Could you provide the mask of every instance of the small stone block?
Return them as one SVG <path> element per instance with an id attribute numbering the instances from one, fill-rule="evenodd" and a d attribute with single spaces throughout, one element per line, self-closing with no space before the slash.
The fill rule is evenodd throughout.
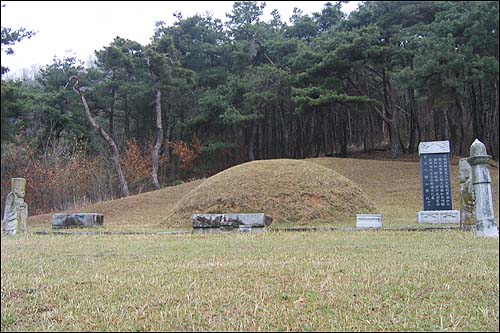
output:
<path id="1" fill-rule="evenodd" d="M 95 213 L 80 213 L 78 214 L 54 214 L 52 217 L 52 228 L 55 229 L 70 228 L 93 227 L 103 226 L 104 219 L 104 215 Z"/>
<path id="2" fill-rule="evenodd" d="M 250 226 L 240 225 L 239 228 L 239 232 L 242 233 L 247 233 L 252 232 L 252 226 Z"/>
<path id="3" fill-rule="evenodd" d="M 254 227 L 250 226 L 240 225 L 239 228 L 239 232 L 242 233 L 262 233 L 266 232 L 266 228 L 264 227 Z"/>
<path id="4" fill-rule="evenodd" d="M 382 228 L 382 214 L 357 214 L 356 217 L 357 218 L 356 225 L 357 228 Z"/>
<path id="5" fill-rule="evenodd" d="M 460 210 L 438 210 L 436 211 L 419 211 L 417 214 L 417 219 L 418 223 L 431 224 L 460 224 Z"/>
<path id="6" fill-rule="evenodd" d="M 250 230 L 251 233 L 262 233 L 266 232 L 267 229 L 264 227 L 252 227 Z"/>

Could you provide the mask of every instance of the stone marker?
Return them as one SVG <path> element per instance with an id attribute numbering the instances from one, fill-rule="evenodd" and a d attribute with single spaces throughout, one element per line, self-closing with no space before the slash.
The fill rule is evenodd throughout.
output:
<path id="1" fill-rule="evenodd" d="M 432 141 L 428 142 L 421 142 L 419 145 L 419 153 L 421 161 L 422 183 L 422 188 L 424 207 L 424 211 L 417 212 L 417 221 L 420 223 L 460 223 L 460 212 L 457 210 L 452 210 L 452 197 L 450 175 L 450 163 L 449 156 L 450 150 L 448 141 Z"/>
<path id="2" fill-rule="evenodd" d="M 24 232 L 27 232 L 27 228 L 28 208 L 27 204 L 24 200 L 25 195 L 26 181 L 24 178 L 11 178 L 11 187 L 12 191 L 8 194 L 6 199 L 4 213 L 2 220 L 2 225 L 3 233 L 7 235 L 15 235 L 17 232 L 17 227 L 18 223 L 22 227 Z"/>
<path id="3" fill-rule="evenodd" d="M 193 233 L 211 233 L 228 231 L 232 231 L 233 229 L 238 228 L 239 232 L 260 232 L 265 231 L 265 227 L 269 226 L 272 222 L 272 218 L 262 213 L 249 213 L 245 214 L 196 214 L 192 215 L 192 219 Z"/>
<path id="4" fill-rule="evenodd" d="M 475 203 L 476 235 L 480 237 L 499 237 L 498 227 L 494 218 L 493 201 L 492 197 L 491 178 L 488 166 L 488 162 L 491 158 L 491 156 L 487 155 L 486 148 L 482 142 L 476 139 L 471 146 L 470 151 L 470 158 L 467 159 L 472 168 L 472 180 L 474 189 Z"/>
<path id="5" fill-rule="evenodd" d="M 441 211 L 437 210 L 435 211 L 421 211 L 417 213 L 417 218 L 419 223 L 438 224 L 454 224 L 459 223 L 460 219 L 460 211 L 456 210 L 451 210 Z"/>
<path id="6" fill-rule="evenodd" d="M 55 229 L 70 228 L 93 227 L 103 226 L 104 220 L 104 215 L 96 213 L 78 213 L 76 214 L 54 214 L 52 217 L 52 228 Z"/>
<path id="7" fill-rule="evenodd" d="M 475 205 L 474 192 L 472 181 L 472 168 L 466 158 L 459 159 L 459 170 L 460 174 L 459 178 L 460 182 L 460 229 L 468 231 L 475 229 L 475 224 L 474 209 Z"/>
<path id="8" fill-rule="evenodd" d="M 357 228 L 382 228 L 382 214 L 357 214 L 356 216 L 357 220 L 356 225 Z"/>

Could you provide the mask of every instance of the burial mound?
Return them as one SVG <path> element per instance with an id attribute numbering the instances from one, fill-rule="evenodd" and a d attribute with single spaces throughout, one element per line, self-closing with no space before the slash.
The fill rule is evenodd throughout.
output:
<path id="1" fill-rule="evenodd" d="M 282 159 L 249 162 L 232 167 L 209 178 L 188 193 L 176 204 L 168 215 L 161 222 L 170 226 L 187 226 L 191 224 L 190 217 L 196 213 L 265 213 L 274 219 L 273 225 L 288 222 L 300 224 L 329 223 L 354 223 L 356 214 L 377 212 L 375 206 L 355 183 L 332 170 L 314 163 L 298 160 Z"/>

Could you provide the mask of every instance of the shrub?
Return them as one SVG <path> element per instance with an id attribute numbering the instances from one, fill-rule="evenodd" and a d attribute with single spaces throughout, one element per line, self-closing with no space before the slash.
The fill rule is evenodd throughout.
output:
<path id="1" fill-rule="evenodd" d="M 195 136 L 191 145 L 189 145 L 185 142 L 180 140 L 170 143 L 170 147 L 172 148 L 172 153 L 177 156 L 180 160 L 181 164 L 181 169 L 185 171 L 190 171 L 193 169 L 195 160 L 199 156 L 201 148 L 201 144 L 198 138 Z"/>

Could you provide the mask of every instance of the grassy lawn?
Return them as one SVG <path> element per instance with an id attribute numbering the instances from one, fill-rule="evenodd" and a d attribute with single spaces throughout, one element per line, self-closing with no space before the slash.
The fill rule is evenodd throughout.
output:
<path id="1" fill-rule="evenodd" d="M 38 235 L 31 233 L 1 238 L 1 331 L 444 331 L 499 331 L 499 239 L 477 239 L 473 233 L 455 230 L 425 231 L 351 231 L 293 232 L 275 231 L 285 227 L 355 227 L 355 217 L 349 223 L 308 221 L 303 222 L 277 221 L 267 234 L 158 235 L 159 231 L 191 230 L 190 220 L 181 225 L 160 225 L 161 221 L 180 199 L 204 181 L 198 181 L 71 210 L 75 212 L 94 212 L 105 214 L 104 228 L 69 230 L 73 235 Z M 320 158 L 308 160 L 332 169 L 355 182 L 375 204 L 384 217 L 384 228 L 413 227 L 428 228 L 416 222 L 416 212 L 422 209 L 420 169 L 418 157 L 412 160 L 398 161 L 360 159 Z M 51 231 L 50 214 L 28 217 L 30 231 Z M 497 164 L 491 169 L 495 215 L 498 223 L 499 173 Z M 458 165 L 456 160 L 451 166 L 454 209 L 459 209 Z M 124 235 L 77 235 L 81 231 L 140 232 L 148 234 Z"/>
<path id="2" fill-rule="evenodd" d="M 79 236 L 21 234 L 11 238 L 1 237 L 1 331 L 176 331 L 440 331 L 499 331 L 499 239 L 477 239 L 473 234 L 458 231 L 416 232 L 374 231 L 370 232 L 306 232 L 302 233 L 272 232 L 265 234 Z"/>

